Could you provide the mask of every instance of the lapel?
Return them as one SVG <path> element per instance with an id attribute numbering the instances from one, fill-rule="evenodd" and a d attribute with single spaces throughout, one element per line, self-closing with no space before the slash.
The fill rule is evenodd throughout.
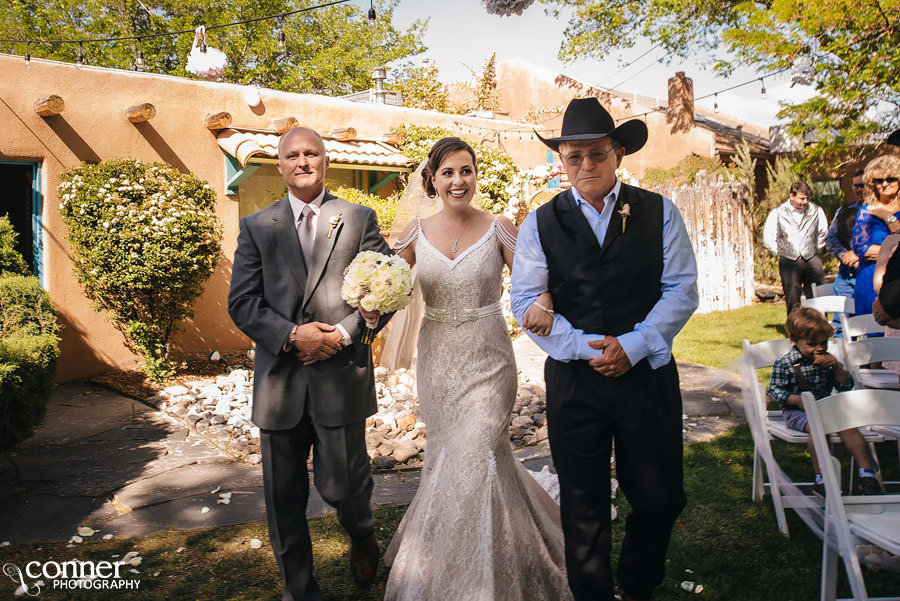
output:
<path id="1" fill-rule="evenodd" d="M 307 278 L 307 271 L 294 222 L 289 200 L 286 196 L 273 207 L 272 220 L 273 233 L 278 247 L 286 265 L 299 286 L 303 288 L 306 284 Z"/>
<path id="2" fill-rule="evenodd" d="M 630 214 L 628 219 L 633 221 L 640 212 L 640 200 L 639 196 L 631 193 L 630 186 L 623 183 L 620 186 L 620 191 L 615 199 L 615 203 L 604 239 L 601 252 L 605 252 L 614 240 L 623 234 L 622 221 L 622 217 L 619 211 L 621 205 L 628 204 L 630 208 Z"/>
<path id="3" fill-rule="evenodd" d="M 595 235 L 586 219 L 577 204 L 571 191 L 567 190 L 559 198 L 555 205 L 557 216 L 563 227 L 573 233 L 573 237 L 592 246 L 599 251 L 600 247 Z"/>
<path id="4" fill-rule="evenodd" d="M 343 229 L 344 223 L 344 217 L 341 213 L 341 204 L 336 197 L 326 191 L 317 221 L 313 255 L 305 284 L 305 293 L 302 307 L 306 307 L 312 295 L 323 277 L 326 264 Z M 334 228 L 330 227 L 332 219 L 337 220 Z"/>

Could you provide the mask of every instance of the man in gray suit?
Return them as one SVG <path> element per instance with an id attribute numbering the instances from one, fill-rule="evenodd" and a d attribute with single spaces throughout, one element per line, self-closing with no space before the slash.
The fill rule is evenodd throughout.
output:
<path id="1" fill-rule="evenodd" d="M 342 300 L 340 292 L 344 270 L 359 252 L 367 250 L 390 253 L 372 210 L 330 195 L 322 183 L 329 163 L 321 136 L 307 128 L 295 128 L 284 134 L 279 142 L 277 167 L 289 189 L 287 197 L 241 220 L 228 303 L 229 312 L 236 325 L 256 343 L 252 420 L 259 428 L 270 543 L 284 580 L 284 601 L 322 600 L 322 594 L 312 574 L 312 552 L 306 514 L 309 486 L 307 460 L 312 447 L 315 485 L 323 499 L 337 509 L 338 519 L 351 537 L 351 569 L 356 583 L 367 587 L 375 578 L 378 552 L 370 503 L 373 485 L 364 438 L 365 418 L 376 411 L 373 368 L 370 346 L 359 343 L 364 323 L 359 313 Z M 391 316 L 382 316 L 377 327 L 382 327 Z"/>

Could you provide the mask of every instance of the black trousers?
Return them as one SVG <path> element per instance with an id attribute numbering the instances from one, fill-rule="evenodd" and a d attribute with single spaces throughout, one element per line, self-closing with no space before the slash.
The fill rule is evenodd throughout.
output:
<path id="1" fill-rule="evenodd" d="M 596 373 L 585 361 L 559 362 L 550 358 L 545 365 L 549 438 L 553 460 L 559 476 L 561 496 L 561 516 L 565 539 L 566 562 L 570 587 L 577 601 L 613 601 L 614 587 L 611 569 L 610 458 L 614 442 L 617 479 L 632 508 L 626 519 L 625 533 L 616 573 L 619 584 L 630 597 L 647 600 L 664 578 L 665 558 L 672 528 L 686 501 L 683 487 L 682 444 L 682 406 L 675 360 L 654 371 L 644 359 L 620 378 L 609 378 Z"/>
<path id="2" fill-rule="evenodd" d="M 284 581 L 283 601 L 322 601 L 322 593 L 312 574 L 312 550 L 306 513 L 309 490 L 307 463 L 311 447 L 313 452 L 315 486 L 323 499 L 337 510 L 338 520 L 353 540 L 361 541 L 374 532 L 374 520 L 370 503 L 373 485 L 364 434 L 365 422 L 333 428 L 317 425 L 306 414 L 297 426 L 288 430 L 261 430 L 260 434 L 264 487 L 270 541 Z"/>
<path id="3" fill-rule="evenodd" d="M 819 285 L 824 284 L 824 272 L 822 260 L 817 254 L 809 259 L 798 258 L 793 260 L 782 256 L 779 257 L 779 271 L 783 287 L 788 314 L 801 305 L 801 291 L 808 298 L 812 298 L 812 283 Z"/>

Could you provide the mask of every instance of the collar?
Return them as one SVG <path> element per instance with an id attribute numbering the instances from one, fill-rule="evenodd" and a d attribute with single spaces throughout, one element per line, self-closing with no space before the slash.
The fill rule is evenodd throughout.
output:
<path id="1" fill-rule="evenodd" d="M 293 216 L 293 221 L 296 224 L 306 203 L 296 197 L 288 190 L 288 198 Z M 323 185 L 321 192 L 308 204 L 316 216 L 319 214 L 325 194 L 325 189 Z"/>
<path id="2" fill-rule="evenodd" d="M 803 356 L 800 352 L 796 345 L 793 345 L 789 354 L 789 360 L 792 365 L 798 363 L 810 364 L 813 363 L 813 359 L 809 359 Z"/>
<path id="3" fill-rule="evenodd" d="M 613 205 L 621 190 L 621 181 L 616 177 L 616 182 L 610 192 L 603 198 L 604 204 L 603 213 L 606 213 L 607 209 Z M 593 210 L 593 206 L 585 200 L 578 190 L 573 185 L 570 189 L 576 204 L 580 208 L 584 205 L 590 206 Z M 606 202 L 611 200 L 614 202 Z"/>

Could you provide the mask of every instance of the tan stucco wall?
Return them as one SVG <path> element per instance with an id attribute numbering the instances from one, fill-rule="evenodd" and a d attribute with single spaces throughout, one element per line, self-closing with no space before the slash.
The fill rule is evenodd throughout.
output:
<path id="1" fill-rule="evenodd" d="M 83 162 L 127 157 L 166 162 L 208 181 L 218 195 L 216 210 L 223 227 L 223 258 L 195 308 L 195 318 L 173 339 L 176 353 L 206 353 L 213 349 L 228 351 L 249 348 L 249 340 L 236 330 L 226 311 L 226 300 L 238 229 L 238 201 L 224 194 L 225 157 L 216 144 L 215 133 L 205 128 L 204 117 L 223 110 L 232 114 L 234 127 L 269 129 L 272 119 L 290 116 L 323 133 L 339 127 L 354 126 L 360 138 L 379 138 L 382 133 L 401 123 L 441 126 L 459 132 L 483 127 L 489 140 L 489 129 L 522 127 L 515 124 L 392 106 L 362 104 L 334 98 L 261 90 L 262 104 L 252 109 L 244 101 L 241 86 L 69 64 L 33 59 L 28 67 L 21 57 L 0 54 L 0 160 L 25 160 L 42 162 L 43 283 L 60 313 L 63 328 L 58 378 L 61 382 L 86 377 L 106 370 L 134 366 L 139 361 L 124 345 L 122 336 L 103 313 L 97 312 L 85 297 L 72 272 L 71 251 L 65 239 L 65 227 L 59 216 L 57 190 L 60 172 Z M 504 147 L 523 168 L 544 162 L 545 151 L 539 141 L 505 140 Z M 33 111 L 34 100 L 54 94 L 62 96 L 67 106 L 60 116 L 41 118 Z M 133 125 L 122 115 L 125 107 L 146 102 L 154 104 L 158 115 L 147 123 Z"/>
<path id="2" fill-rule="evenodd" d="M 667 123 L 665 111 L 649 113 L 658 107 L 650 98 L 606 93 L 583 82 L 567 77 L 520 59 L 513 59 L 499 64 L 497 70 L 498 89 L 501 95 L 500 108 L 512 121 L 524 119 L 530 108 L 537 109 L 563 109 L 572 98 L 595 96 L 617 121 L 636 115 L 649 114 L 643 117 L 648 127 L 648 141 L 644 148 L 635 154 L 625 157 L 621 166 L 640 176 L 649 167 L 671 168 L 687 155 L 715 156 L 715 137 L 711 131 L 696 127 L 686 132 L 673 132 L 671 125 Z M 561 128 L 562 110 L 548 112 L 542 125 L 556 136 Z M 664 97 L 660 102 L 667 103 Z"/>

